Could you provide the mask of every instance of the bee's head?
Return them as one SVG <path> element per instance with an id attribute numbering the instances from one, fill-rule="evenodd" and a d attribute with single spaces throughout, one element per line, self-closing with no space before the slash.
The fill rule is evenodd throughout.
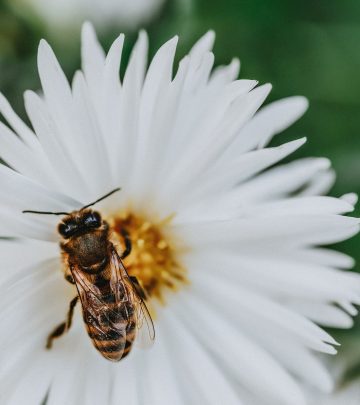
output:
<path id="1" fill-rule="evenodd" d="M 79 210 L 81 211 L 76 211 L 65 217 L 59 225 L 58 227 L 58 231 L 63 238 L 68 239 L 76 235 L 84 233 L 100 228 L 102 224 L 102 220 L 101 216 L 98 212 L 90 210 Z"/>

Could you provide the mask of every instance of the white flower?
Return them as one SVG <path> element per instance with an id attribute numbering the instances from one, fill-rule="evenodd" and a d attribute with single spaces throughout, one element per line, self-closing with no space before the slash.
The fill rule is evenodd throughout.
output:
<path id="1" fill-rule="evenodd" d="M 278 147 L 266 147 L 273 136 L 287 127 L 304 113 L 308 105 L 303 97 L 292 97 L 268 105 L 257 112 L 270 90 L 270 85 L 258 86 L 254 80 L 236 80 L 240 63 L 235 59 L 230 65 L 213 69 L 214 57 L 210 50 L 214 39 L 212 31 L 205 35 L 182 61 L 173 78 L 173 63 L 177 38 L 172 39 L 160 48 L 147 70 L 147 36 L 140 32 L 122 82 L 118 76 L 124 36 L 119 36 L 105 57 L 90 24 L 83 28 L 82 71 L 77 72 L 70 87 L 49 45 L 42 40 L 37 61 L 44 95 L 28 91 L 25 95 L 25 104 L 34 132 L 15 114 L 3 96 L 0 100 L 0 110 L 10 126 L 0 125 L 0 155 L 10 167 L 0 166 L 0 235 L 18 239 L 1 241 L 1 282 L 0 403 L 36 405 L 47 395 L 47 405 L 138 404 L 154 405 L 171 404 L 251 404 L 251 397 L 259 404 L 298 405 L 307 403 L 301 385 L 304 381 L 323 391 L 332 390 L 331 377 L 315 356 L 315 352 L 336 353 L 334 339 L 316 324 L 346 328 L 352 325 L 351 317 L 356 311 L 352 303 L 360 303 L 360 283 L 358 275 L 341 270 L 352 267 L 353 259 L 322 246 L 349 238 L 358 232 L 359 220 L 340 215 L 352 211 L 355 197 L 349 194 L 341 199 L 319 196 L 327 191 L 334 178 L 327 159 L 311 158 L 271 167 L 304 144 L 304 138 Z M 155 313 L 156 341 L 150 350 L 134 350 L 129 357 L 117 364 L 108 363 L 93 348 L 78 314 L 69 333 L 57 340 L 49 352 L 44 347 L 47 335 L 65 317 L 69 302 L 76 292 L 63 278 L 59 256 L 58 216 L 22 214 L 21 210 L 69 211 L 77 209 L 118 186 L 123 190 L 104 201 L 97 207 L 111 224 L 129 228 L 135 250 L 125 263 L 131 273 L 136 274 L 151 297 L 149 304 Z"/>
<path id="2" fill-rule="evenodd" d="M 63 30 L 72 27 L 78 27 L 83 21 L 88 19 L 92 21 L 100 28 L 105 28 L 111 24 L 118 25 L 128 28 L 135 28 L 151 20 L 160 10 L 166 0 L 69 0 L 19 0 L 17 6 L 22 7 L 28 3 L 48 26 L 50 30 Z"/>

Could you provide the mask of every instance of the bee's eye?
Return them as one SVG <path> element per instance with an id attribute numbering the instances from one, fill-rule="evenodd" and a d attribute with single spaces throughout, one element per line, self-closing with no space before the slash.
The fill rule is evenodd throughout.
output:
<path id="1" fill-rule="evenodd" d="M 89 214 L 84 218 L 84 224 L 86 227 L 97 228 L 101 226 L 101 219 L 100 215 L 96 212 L 93 212 Z"/>
<path id="2" fill-rule="evenodd" d="M 70 237 L 71 236 L 77 231 L 78 227 L 76 223 L 72 222 L 66 222 L 68 223 L 63 223 L 59 224 L 58 230 L 61 235 L 66 238 Z"/>

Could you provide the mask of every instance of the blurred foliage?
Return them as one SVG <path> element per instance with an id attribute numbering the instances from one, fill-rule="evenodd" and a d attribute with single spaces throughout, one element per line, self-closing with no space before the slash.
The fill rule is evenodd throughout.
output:
<path id="1" fill-rule="evenodd" d="M 360 113 L 360 98 L 358 92 L 360 88 L 360 53 L 357 46 L 360 41 L 360 2 L 356 0 L 341 2 L 337 0 L 305 0 L 301 1 L 277 0 L 221 0 L 168 0 L 161 12 L 146 28 L 150 35 L 151 55 L 167 39 L 176 34 L 180 35 L 178 58 L 182 56 L 199 37 L 210 28 L 217 32 L 215 51 L 217 65 L 227 63 L 236 55 L 243 61 L 241 77 L 256 79 L 261 83 L 272 82 L 273 90 L 268 101 L 299 94 L 304 95 L 310 99 L 310 109 L 302 119 L 274 141 L 278 143 L 308 135 L 308 143 L 290 158 L 308 156 L 325 156 L 330 158 L 338 175 L 338 180 L 333 191 L 334 195 L 339 195 L 352 191 L 360 193 Z M 70 34 L 47 32 L 45 27 L 30 10 L 20 10 L 12 6 L 11 0 L 0 0 L 0 88 L 19 112 L 24 116 L 22 93 L 27 88 L 38 89 L 39 83 L 36 68 L 36 56 L 37 44 L 42 37 L 49 38 L 69 79 L 80 64 L 79 50 L 80 26 Z M 360 263 L 359 236 L 341 244 L 340 249 L 354 256 Z M 100 34 L 101 42 L 107 47 L 123 28 L 112 26 Z M 125 64 L 137 34 L 133 32 L 128 32 L 125 46 L 123 62 Z"/>

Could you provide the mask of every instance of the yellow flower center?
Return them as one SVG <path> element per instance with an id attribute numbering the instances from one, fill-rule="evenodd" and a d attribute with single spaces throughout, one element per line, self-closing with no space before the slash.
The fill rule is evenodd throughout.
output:
<path id="1" fill-rule="evenodd" d="M 176 247 L 176 243 L 168 231 L 168 226 L 171 221 L 172 217 L 169 217 L 164 220 L 157 222 L 152 222 L 142 216 L 129 212 L 124 213 L 113 217 L 108 221 L 115 237 L 120 245 L 124 248 L 124 241 L 121 235 L 121 230 L 126 230 L 130 237 L 132 244 L 131 254 L 123 260 L 129 274 L 136 277 L 147 294 L 148 298 L 156 298 L 160 303 L 165 304 L 165 296 L 167 291 L 176 291 L 183 285 L 188 283 L 187 275 L 185 268 L 180 265 L 175 255 Z"/>

